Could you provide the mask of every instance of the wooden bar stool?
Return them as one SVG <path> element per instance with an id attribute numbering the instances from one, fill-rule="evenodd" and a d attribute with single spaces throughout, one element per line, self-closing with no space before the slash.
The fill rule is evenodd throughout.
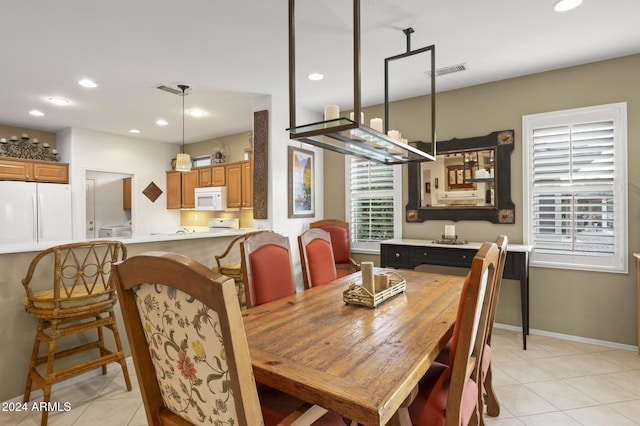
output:
<path id="1" fill-rule="evenodd" d="M 28 402 L 34 382 L 44 390 L 44 402 L 50 402 L 52 383 L 101 367 L 102 374 L 106 374 L 106 365 L 117 361 L 122 369 L 127 390 L 131 390 L 131 385 L 113 308 L 117 300 L 116 290 L 111 281 L 111 265 L 126 258 L 126 247 L 119 241 L 102 240 L 66 244 L 52 247 L 41 252 L 31 261 L 26 277 L 22 280 L 26 293 L 24 303 L 27 311 L 38 319 L 38 323 L 26 383 L 23 402 Z M 83 340 L 75 346 L 64 350 L 56 350 L 59 338 L 96 329 L 98 339 L 87 343 Z M 88 351 L 99 351 L 98 356 L 88 360 L 84 356 L 72 365 L 54 371 L 55 362 L 62 358 L 71 357 Z M 53 265 L 53 287 L 42 290 L 31 287 L 41 279 L 52 274 L 46 270 Z M 109 329 L 113 334 L 116 350 L 112 352 L 105 344 L 103 329 Z M 48 411 L 42 411 L 41 425 L 47 425 Z M 41 344 L 46 347 L 46 355 L 38 356 Z"/>
<path id="2" fill-rule="evenodd" d="M 246 308 L 246 298 L 244 289 L 243 274 L 240 257 L 240 248 L 232 253 L 232 249 L 241 241 L 245 241 L 255 235 L 265 232 L 261 230 L 246 233 L 235 238 L 231 241 L 223 253 L 215 256 L 216 266 L 211 269 L 221 274 L 234 279 L 239 303 L 241 308 Z M 232 254 L 236 254 L 238 259 L 235 263 Z"/>

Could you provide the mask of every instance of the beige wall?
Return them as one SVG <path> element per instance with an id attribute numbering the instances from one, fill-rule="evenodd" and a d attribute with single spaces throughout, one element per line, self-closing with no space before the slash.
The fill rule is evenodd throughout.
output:
<path id="1" fill-rule="evenodd" d="M 14 135 L 20 138 L 23 133 L 27 133 L 31 139 L 38 138 L 40 143 L 48 143 L 52 149 L 56 147 L 56 133 L 35 130 L 12 126 L 0 124 L 0 138 L 6 138 L 8 141 L 10 137 Z"/>
<path id="2" fill-rule="evenodd" d="M 198 157 L 212 154 L 214 147 L 216 147 L 220 144 L 224 144 L 227 156 L 226 162 L 239 161 L 244 160 L 244 150 L 252 147 L 251 140 L 251 131 L 248 131 L 222 137 L 189 144 L 185 146 L 185 152 L 189 153 L 192 157 Z"/>
<path id="3" fill-rule="evenodd" d="M 630 345 L 637 345 L 637 312 L 636 269 L 631 253 L 640 251 L 640 169 L 632 159 L 640 159 L 640 88 L 637 77 L 640 66 L 640 54 L 627 57 L 516 78 L 437 94 L 437 134 L 439 140 L 484 135 L 496 130 L 515 129 L 515 149 L 512 155 L 512 199 L 516 207 L 516 223 L 512 225 L 496 225 L 486 222 L 463 221 L 456 223 L 456 229 L 462 238 L 474 241 L 494 240 L 498 233 L 506 234 L 512 243 L 522 243 L 523 234 L 522 173 L 522 115 L 625 101 L 628 109 L 629 230 L 629 274 L 615 274 L 540 268 L 530 268 L 530 328 Z M 324 158 L 325 186 L 333 190 L 325 192 L 325 217 L 344 217 L 344 182 L 344 156 L 331 153 Z M 424 127 L 427 101 L 423 98 L 415 98 L 393 104 L 390 110 L 393 122 L 391 128 L 398 129 L 410 140 L 424 139 L 419 130 Z M 519 286 L 517 282 L 508 280 L 502 288 L 497 315 L 497 322 L 520 326 Z M 403 237 L 432 239 L 442 234 L 446 221 L 429 221 L 419 224 L 403 222 Z M 364 109 L 366 118 L 383 117 L 382 106 Z M 403 167 L 403 199 L 407 199 L 406 167 Z"/>

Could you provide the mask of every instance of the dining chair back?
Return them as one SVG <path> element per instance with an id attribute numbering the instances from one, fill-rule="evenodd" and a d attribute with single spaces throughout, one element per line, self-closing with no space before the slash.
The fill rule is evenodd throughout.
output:
<path id="1" fill-rule="evenodd" d="M 414 425 L 440 425 L 453 426 L 466 425 L 479 418 L 478 405 L 478 387 L 482 356 L 486 339 L 490 304 L 495 285 L 495 276 L 499 260 L 499 252 L 496 244 L 487 242 L 483 244 L 473 259 L 471 270 L 464 282 L 458 309 L 459 314 L 454 329 L 451 345 L 453 361 L 450 365 L 435 363 L 420 383 L 418 395 L 410 406 L 409 412 Z"/>
<path id="2" fill-rule="evenodd" d="M 293 269 L 291 260 L 289 238 L 271 231 L 267 231 L 240 242 L 242 267 L 244 276 L 245 294 L 248 308 L 268 302 L 295 293 L 295 287 Z"/>
<path id="3" fill-rule="evenodd" d="M 337 278 L 330 233 L 319 228 L 312 228 L 298 236 L 298 241 L 304 285 L 305 289 L 324 284 Z"/>
<path id="4" fill-rule="evenodd" d="M 309 404 L 271 388 L 265 388 L 264 401 L 254 379 L 250 356 L 240 308 L 236 300 L 235 285 L 231 278 L 221 275 L 194 260 L 175 253 L 147 252 L 130 258 L 113 266 L 114 282 L 117 288 L 148 423 L 153 426 L 163 425 L 218 424 L 233 425 L 290 424 L 295 419 L 307 416 L 307 425 L 324 415 L 327 411 L 314 405 L 307 411 Z"/>
<path id="5" fill-rule="evenodd" d="M 499 416 L 500 412 L 500 406 L 498 398 L 492 383 L 492 372 L 491 363 L 492 357 L 491 338 L 499 296 L 507 254 L 508 246 L 508 238 L 504 235 L 499 235 L 496 241 L 499 251 L 499 261 L 496 269 L 494 289 L 490 306 L 488 321 L 486 342 L 483 355 L 481 373 L 481 380 L 482 386 L 480 386 L 478 396 L 480 415 L 479 424 L 484 425 L 484 407 L 486 407 L 487 414 L 493 417 Z"/>
<path id="6" fill-rule="evenodd" d="M 332 246 L 337 272 L 337 276 L 341 277 L 360 270 L 359 265 L 350 256 L 350 228 L 348 222 L 332 219 L 327 219 L 310 223 L 310 228 L 320 228 L 328 232 L 331 237 Z"/>
<path id="7" fill-rule="evenodd" d="M 242 265 L 240 254 L 239 243 L 265 231 L 261 230 L 257 230 L 240 235 L 231 240 L 225 250 L 220 254 L 214 256 L 216 264 L 212 269 L 223 275 L 233 278 L 236 286 L 236 291 L 238 296 L 238 300 L 241 307 L 246 307 L 246 298 L 244 292 L 244 287 Z M 233 249 L 237 247 L 237 251 Z"/>
<path id="8" fill-rule="evenodd" d="M 101 367 L 102 374 L 106 374 L 106 365 L 117 361 L 121 366 L 127 390 L 132 390 L 113 308 L 118 299 L 111 278 L 111 265 L 127 257 L 126 245 L 119 241 L 99 240 L 58 245 L 39 252 L 32 261 L 22 282 L 26 295 L 23 300 L 26 310 L 38 320 L 35 338 L 28 370 L 23 401 L 29 401 L 33 383 L 42 388 L 45 402 L 50 402 L 52 383 Z M 104 329 L 111 330 L 116 349 L 112 350 L 105 343 Z M 66 338 L 61 345 L 58 340 L 74 334 L 77 341 L 73 344 Z M 48 411 L 43 410 L 40 424 L 47 425 Z M 48 350 L 45 356 L 38 356 L 41 343 Z M 96 330 L 96 341 L 86 337 L 87 332 Z M 67 357 L 63 364 L 56 361 Z M 93 356 L 88 356 L 87 352 L 94 352 Z"/>

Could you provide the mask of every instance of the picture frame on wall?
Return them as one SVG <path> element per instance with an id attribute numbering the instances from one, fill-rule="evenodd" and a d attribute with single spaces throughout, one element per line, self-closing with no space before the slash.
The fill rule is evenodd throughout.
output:
<path id="1" fill-rule="evenodd" d="M 314 152 L 291 146 L 288 146 L 288 218 L 305 217 L 315 217 L 315 165 Z"/>

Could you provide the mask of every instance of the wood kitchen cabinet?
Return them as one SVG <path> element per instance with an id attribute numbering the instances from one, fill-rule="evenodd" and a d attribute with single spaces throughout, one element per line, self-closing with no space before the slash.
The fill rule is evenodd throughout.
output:
<path id="1" fill-rule="evenodd" d="M 132 182 L 132 178 L 130 177 L 126 177 L 128 178 L 123 178 L 123 209 L 125 210 L 129 210 L 131 209 L 132 201 L 132 188 L 131 186 Z"/>
<path id="2" fill-rule="evenodd" d="M 57 183 L 68 183 L 68 164 L 49 161 L 22 159 L 3 157 L 0 160 L 0 180 L 12 180 Z"/>
<path id="3" fill-rule="evenodd" d="M 242 180 L 241 184 L 242 190 L 242 207 L 253 207 L 253 169 L 252 165 L 250 161 L 245 161 L 242 165 Z"/>
<path id="4" fill-rule="evenodd" d="M 227 208 L 244 208 L 253 206 L 253 174 L 251 162 L 249 160 L 226 164 Z"/>
<path id="5" fill-rule="evenodd" d="M 214 166 L 205 166 L 197 168 L 198 172 L 198 187 L 206 187 L 225 186 L 226 176 L 226 171 L 224 165 L 218 165 Z"/>
<path id="6" fill-rule="evenodd" d="M 188 172 L 166 171 L 167 209 L 192 208 L 195 208 L 195 189 L 198 185 L 198 179 L 199 175 L 198 170 L 192 170 Z"/>

